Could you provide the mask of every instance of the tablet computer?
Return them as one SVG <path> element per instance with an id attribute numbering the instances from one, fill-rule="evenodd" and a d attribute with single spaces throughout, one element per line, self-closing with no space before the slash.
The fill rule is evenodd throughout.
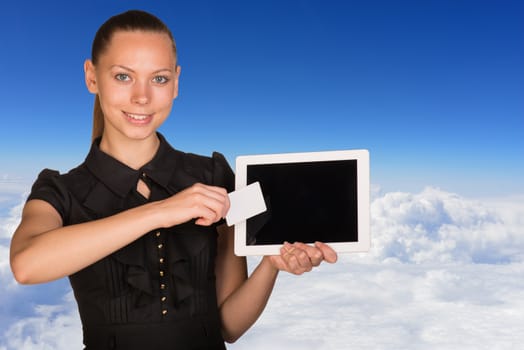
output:
<path id="1" fill-rule="evenodd" d="M 256 182 L 260 184 L 267 210 L 235 225 L 235 254 L 240 256 L 255 255 L 278 255 L 283 242 L 302 242 L 311 244 L 318 240 L 327 243 L 338 252 L 361 252 L 369 250 L 370 244 L 370 177 L 369 154 L 368 150 L 341 150 L 334 151 L 248 155 L 237 156 L 236 161 L 236 191 Z"/>

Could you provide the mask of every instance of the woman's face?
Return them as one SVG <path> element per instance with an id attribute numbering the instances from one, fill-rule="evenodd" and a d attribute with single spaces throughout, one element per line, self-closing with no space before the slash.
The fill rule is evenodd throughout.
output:
<path id="1" fill-rule="evenodd" d="M 178 93 L 178 81 L 180 69 L 176 65 L 176 61 L 172 46 L 172 42 L 167 34 L 161 33 L 138 31 L 120 31 L 113 34 L 111 41 L 104 52 L 100 55 L 96 68 L 90 60 L 85 62 L 86 83 L 90 92 L 98 94 L 105 121 L 104 130 L 104 136 L 115 137 L 125 137 L 131 139 L 144 139 L 154 134 L 156 130 L 167 118 L 171 110 L 173 102 Z"/>

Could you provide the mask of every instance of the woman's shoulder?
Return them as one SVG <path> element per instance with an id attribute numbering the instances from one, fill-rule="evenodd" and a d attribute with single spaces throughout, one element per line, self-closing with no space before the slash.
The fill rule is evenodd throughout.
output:
<path id="1" fill-rule="evenodd" d="M 70 199 L 71 194 L 74 193 L 84 192 L 90 188 L 90 184 L 93 180 L 83 164 L 73 169 L 72 169 L 65 173 L 60 173 L 58 170 L 46 168 L 41 171 L 32 186 L 27 200 L 36 199 L 40 199 L 51 203 L 56 208 L 63 208 Z"/>
<path id="2" fill-rule="evenodd" d="M 60 173 L 58 170 L 50 169 L 45 169 L 41 171 L 33 185 L 27 200 L 37 199 L 45 201 L 52 205 L 61 216 L 64 224 L 68 224 L 76 222 L 82 218 L 81 221 L 85 221 L 86 209 L 85 204 L 87 199 L 93 194 L 98 182 L 97 178 L 90 172 L 84 162 L 78 166 L 64 173 Z"/>
<path id="3" fill-rule="evenodd" d="M 83 164 L 64 173 L 60 173 L 60 171 L 53 169 L 46 168 L 41 171 L 38 175 L 36 180 L 32 187 L 33 189 L 44 186 L 63 187 L 71 188 L 72 187 L 83 187 L 87 181 L 92 180 L 92 177 Z"/>
<path id="4" fill-rule="evenodd" d="M 185 152 L 173 149 L 175 159 L 178 166 L 185 172 L 196 178 L 197 180 L 208 184 L 227 188 L 229 190 L 233 190 L 234 186 L 234 175 L 233 171 L 225 157 L 222 153 L 215 151 L 209 156 L 189 152 Z"/>
<path id="5" fill-rule="evenodd" d="M 214 151 L 211 156 L 199 154 L 177 150 L 173 150 L 177 154 L 176 156 L 178 159 L 183 161 L 185 165 L 189 167 L 200 168 L 207 168 L 211 169 L 217 165 L 215 164 L 228 164 L 226 159 L 222 153 Z"/>

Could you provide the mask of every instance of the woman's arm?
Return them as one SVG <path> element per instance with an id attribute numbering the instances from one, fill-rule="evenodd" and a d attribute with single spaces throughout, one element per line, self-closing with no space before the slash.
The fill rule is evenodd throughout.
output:
<path id="1" fill-rule="evenodd" d="M 219 241 L 217 263 L 217 295 L 221 317 L 223 338 L 230 343 L 234 342 L 255 323 L 264 309 L 273 289 L 279 270 L 283 270 L 291 273 L 298 274 L 311 270 L 314 266 L 318 266 L 323 260 L 333 263 L 337 260 L 336 253 L 327 245 L 317 242 L 314 247 L 300 243 L 291 244 L 285 243 L 281 250 L 281 256 L 265 256 L 260 263 L 247 279 L 246 258 L 235 256 L 233 246 L 233 229 L 222 225 L 219 229 Z"/>
<path id="2" fill-rule="evenodd" d="M 26 284 L 41 283 L 67 276 L 99 260 L 130 243 L 146 233 L 157 228 L 173 226 L 197 218 L 196 223 L 200 225 L 209 225 L 221 219 L 229 208 L 229 200 L 225 189 L 200 184 L 196 184 L 165 200 L 149 203 L 100 220 L 67 226 L 63 226 L 62 219 L 56 210 L 47 202 L 40 200 L 29 200 L 23 210 L 21 223 L 15 232 L 11 243 L 10 260 L 13 273 L 18 282 Z"/>

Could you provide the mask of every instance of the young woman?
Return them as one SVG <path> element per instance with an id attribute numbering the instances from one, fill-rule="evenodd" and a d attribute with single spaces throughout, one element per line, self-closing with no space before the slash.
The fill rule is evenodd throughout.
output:
<path id="1" fill-rule="evenodd" d="M 174 150 L 156 129 L 167 119 L 177 94 L 181 68 L 177 65 L 175 44 L 171 32 L 157 17 L 142 11 L 128 11 L 111 18 L 100 27 L 93 42 L 91 59 L 84 62 L 85 80 L 88 90 L 95 95 L 94 132 L 91 150 L 82 164 L 65 174 L 46 169 L 41 173 L 33 186 L 11 245 L 11 265 L 16 280 L 23 284 L 41 283 L 68 276 L 78 304 L 86 349 L 225 349 L 224 341 L 234 342 L 255 322 L 265 307 L 279 270 L 300 274 L 325 261 L 336 262 L 336 253 L 327 245 L 284 244 L 280 256 L 266 256 L 248 278 L 245 259 L 233 254 L 233 231 L 225 225 L 223 218 L 229 209 L 228 192 L 233 189 L 234 175 L 224 157 L 216 151 L 210 158 Z"/>

